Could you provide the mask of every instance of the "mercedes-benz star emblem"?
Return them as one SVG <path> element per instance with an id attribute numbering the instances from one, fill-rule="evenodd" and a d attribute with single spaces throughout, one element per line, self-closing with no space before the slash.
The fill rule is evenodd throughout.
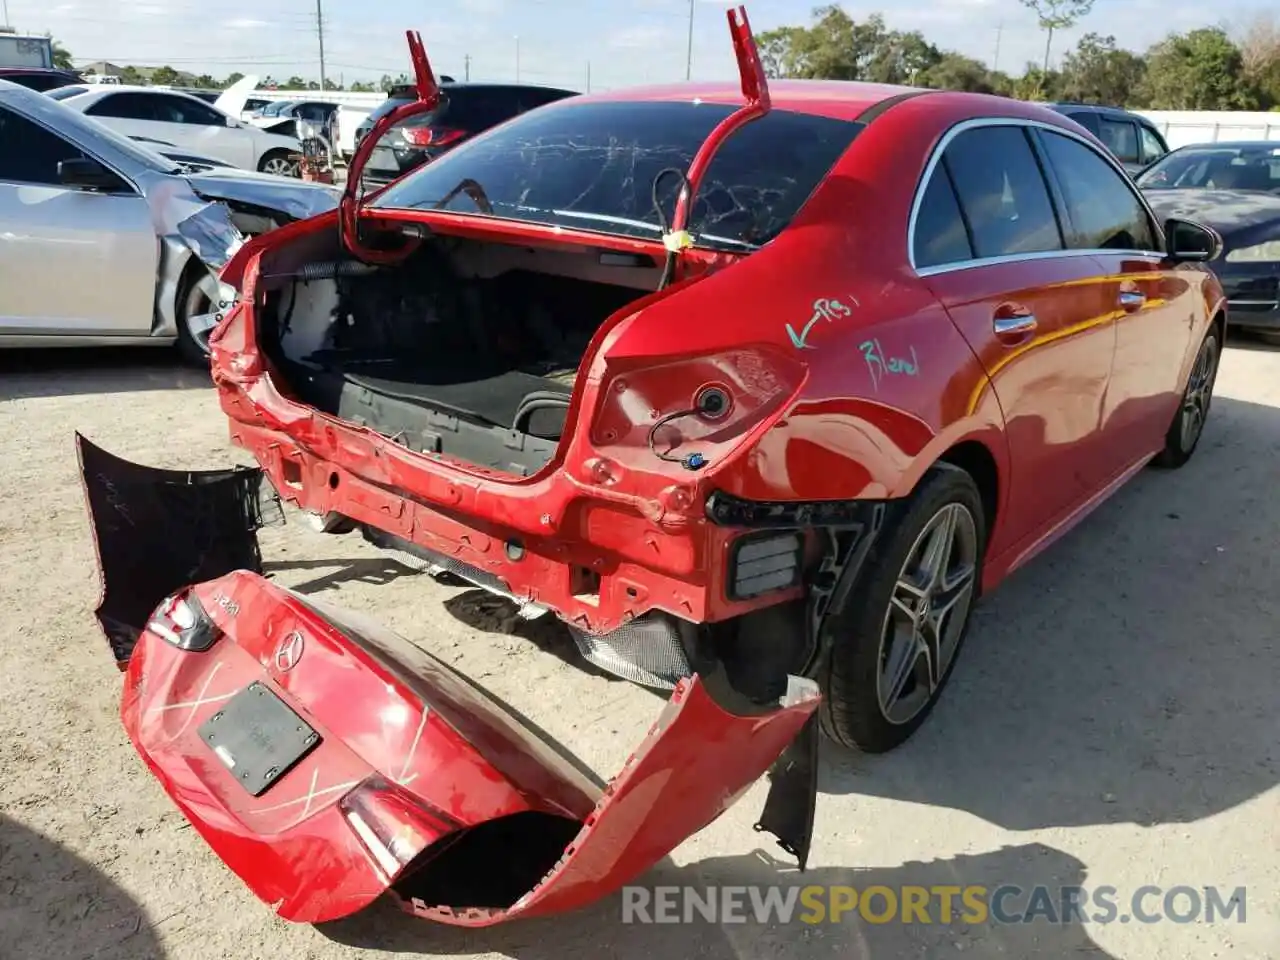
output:
<path id="1" fill-rule="evenodd" d="M 304 638 L 300 632 L 294 630 L 278 646 L 275 655 L 275 665 L 280 672 L 288 672 L 297 664 L 303 654 Z"/>

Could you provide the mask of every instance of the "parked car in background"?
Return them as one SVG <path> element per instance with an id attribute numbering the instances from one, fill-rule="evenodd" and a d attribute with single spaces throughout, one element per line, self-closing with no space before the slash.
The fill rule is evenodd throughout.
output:
<path id="1" fill-rule="evenodd" d="M 441 82 L 441 101 L 434 110 L 393 127 L 381 137 L 364 168 L 364 183 L 377 186 L 391 181 L 464 142 L 471 137 L 531 109 L 576 95 L 576 91 L 532 85 Z M 412 88 L 402 88 L 393 91 L 366 119 L 356 131 L 356 148 L 381 117 L 417 97 Z"/>
<path id="2" fill-rule="evenodd" d="M 185 173 L 199 172 L 214 169 L 237 169 L 218 158 L 177 147 L 173 144 L 141 136 L 130 136 L 129 139 L 142 144 L 156 153 L 177 163 Z"/>
<path id="3" fill-rule="evenodd" d="M 298 126 L 299 121 L 311 124 L 330 145 L 335 143 L 334 123 L 338 108 L 336 103 L 320 101 L 289 100 L 270 103 L 252 115 L 249 122 L 260 128 L 297 137 L 302 136 Z"/>
<path id="4" fill-rule="evenodd" d="M 243 238 L 334 208 L 339 194 L 333 188 L 228 168 L 193 172 L 198 165 L 166 158 L 148 147 L 167 148 L 130 138 L 41 93 L 0 80 L 0 347 L 83 345 L 178 344 L 186 359 L 201 361 L 223 297 L 213 272 Z"/>
<path id="5" fill-rule="evenodd" d="M 242 108 L 238 111 L 240 119 L 247 121 L 249 120 L 260 111 L 271 104 L 279 101 L 257 97 L 250 97 L 245 100 Z"/>
<path id="6" fill-rule="evenodd" d="M 340 104 L 334 116 L 333 127 L 335 149 L 345 163 L 354 155 L 357 133 L 374 108 L 349 104 Z"/>
<path id="7" fill-rule="evenodd" d="M 301 145 L 297 137 L 266 131 L 229 115 L 196 97 L 184 93 L 123 85 L 101 86 L 65 86 L 49 94 L 70 109 L 87 115 L 124 134 L 145 136 L 207 153 L 239 168 L 286 176 L 297 176 Z"/>
<path id="8" fill-rule="evenodd" d="M 1230 307 L 1231 326 L 1261 334 L 1268 341 L 1280 343 L 1280 142 L 1222 142 L 1177 148 L 1136 179 L 1152 206 L 1164 216 L 1193 218 L 1213 226 L 1223 237 L 1223 255 L 1210 264 L 1224 286 Z"/>
<path id="9" fill-rule="evenodd" d="M 1132 176 L 1170 151 L 1162 134 L 1150 120 L 1139 115 L 1119 108 L 1093 104 L 1060 102 L 1047 105 L 1052 109 L 1081 124 L 1102 142 L 1123 165 L 1126 171 Z"/>
<path id="10" fill-rule="evenodd" d="M 0 67 L 0 79 L 21 85 L 34 90 L 43 92 L 73 84 L 80 84 L 84 82 L 83 78 L 77 71 L 50 68 Z"/>

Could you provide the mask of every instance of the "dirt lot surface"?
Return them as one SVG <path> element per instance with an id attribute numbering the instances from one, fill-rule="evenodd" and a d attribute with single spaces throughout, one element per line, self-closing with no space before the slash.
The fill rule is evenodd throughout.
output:
<path id="1" fill-rule="evenodd" d="M 1226 353 L 1208 431 L 1193 463 L 1178 473 L 1145 472 L 1086 522 L 984 603 L 951 687 L 925 728 L 899 752 L 878 759 L 845 755 L 825 744 L 814 856 L 803 879 L 784 869 L 751 827 L 764 799 L 762 785 L 646 877 L 645 884 L 938 884 L 1114 886 L 1122 907 L 1141 885 L 1247 887 L 1246 923 L 974 924 L 870 924 L 850 914 L 840 924 L 623 926 L 618 896 L 573 915 L 471 933 L 412 919 L 382 906 L 324 929 L 278 921 L 205 847 L 142 767 L 117 721 L 119 678 L 91 615 L 98 583 L 72 446 L 76 429 L 118 455 L 157 466 L 202 468 L 236 459 L 207 379 L 175 368 L 162 353 L 11 354 L 0 359 L 0 894 L 0 958 L 258 958 L 505 957 L 521 960 L 708 958 L 1088 957 L 1147 958 L 1280 957 L 1280 729 L 1275 692 L 1280 673 L 1280 352 L 1240 342 Z M 604 777 L 613 774 L 661 706 L 657 696 L 583 671 L 565 634 L 546 624 L 501 634 L 502 612 L 380 556 L 354 536 L 322 537 L 293 524 L 262 535 L 272 574 L 287 584 L 367 612 L 445 658 L 538 721 Z"/>

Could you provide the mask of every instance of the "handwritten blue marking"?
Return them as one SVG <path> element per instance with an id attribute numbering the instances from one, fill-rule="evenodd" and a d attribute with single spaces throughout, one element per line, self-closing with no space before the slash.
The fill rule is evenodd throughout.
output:
<path id="1" fill-rule="evenodd" d="M 808 341 L 808 337 L 814 326 L 821 320 L 831 322 L 839 317 L 847 317 L 852 314 L 852 310 L 838 299 L 820 298 L 813 303 L 813 314 L 798 335 L 790 323 L 786 324 L 785 328 L 793 345 L 797 349 L 815 349 Z M 856 307 L 860 305 L 857 299 L 851 296 L 849 298 Z"/>
<path id="2" fill-rule="evenodd" d="M 909 347 L 910 360 L 899 356 L 886 356 L 878 340 L 872 339 L 862 342 L 859 346 L 870 373 L 874 389 L 878 392 L 880 382 L 887 376 L 898 375 L 917 376 L 919 371 L 919 362 L 914 346 Z"/>

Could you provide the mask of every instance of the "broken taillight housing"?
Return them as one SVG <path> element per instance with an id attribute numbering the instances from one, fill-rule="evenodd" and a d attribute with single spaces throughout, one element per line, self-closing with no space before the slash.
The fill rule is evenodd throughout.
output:
<path id="1" fill-rule="evenodd" d="M 381 777 L 374 777 L 365 781 L 345 796 L 340 804 L 343 815 L 388 880 L 392 880 L 419 854 L 433 843 L 457 829 L 455 824 L 425 808 L 394 785 Z"/>
<path id="2" fill-rule="evenodd" d="M 153 613 L 147 625 L 147 630 L 159 636 L 176 647 L 189 652 L 202 652 L 210 649 L 221 635 L 221 631 L 209 616 L 192 593 L 183 593 L 167 597 Z"/>
<path id="3" fill-rule="evenodd" d="M 425 126 L 406 126 L 401 128 L 401 134 L 404 140 L 411 146 L 436 148 L 446 146 L 456 142 L 465 136 L 465 131 L 460 129 Z"/>
<path id="4" fill-rule="evenodd" d="M 766 346 L 730 350 L 714 355 L 675 359 L 633 369 L 612 369 L 603 382 L 590 433 L 591 444 L 604 456 L 633 467 L 663 461 L 693 472 L 721 462 L 746 440 L 753 430 L 778 416 L 803 383 L 806 367 L 800 362 Z"/>

